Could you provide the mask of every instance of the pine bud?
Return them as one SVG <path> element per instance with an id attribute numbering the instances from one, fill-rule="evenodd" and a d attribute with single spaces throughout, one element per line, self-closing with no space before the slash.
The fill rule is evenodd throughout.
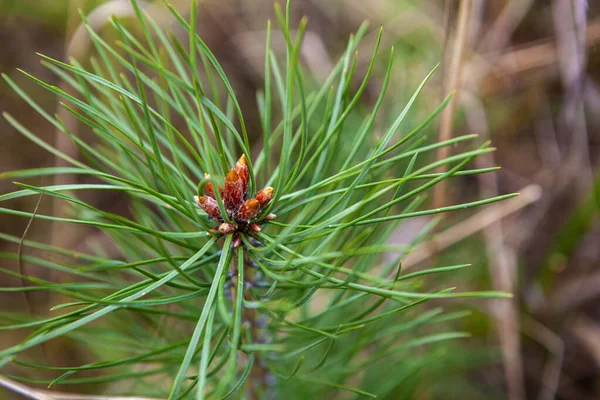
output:
<path id="1" fill-rule="evenodd" d="M 243 153 L 236 163 L 235 170 L 239 178 L 242 182 L 243 193 L 244 199 L 248 190 L 249 172 L 246 156 Z"/>
<path id="2" fill-rule="evenodd" d="M 207 182 L 204 188 L 207 195 L 208 196 L 214 199 L 215 197 L 214 190 L 212 182 Z M 210 175 L 207 173 L 205 173 L 204 176 L 205 179 L 210 179 Z"/>
<path id="3" fill-rule="evenodd" d="M 235 214 L 235 219 L 241 221 L 248 221 L 253 218 L 257 215 L 260 209 L 260 205 L 259 201 L 254 198 L 252 198 L 243 203 L 242 205 Z"/>
<path id="4" fill-rule="evenodd" d="M 265 221 L 270 221 L 276 218 L 276 214 L 272 213 L 270 213 L 265 217 Z"/>
<path id="5" fill-rule="evenodd" d="M 194 196 L 194 198 L 199 207 L 207 213 L 211 217 L 219 219 L 221 216 L 220 211 L 218 207 L 217 201 L 213 198 L 205 196 Z"/>
<path id="6" fill-rule="evenodd" d="M 255 223 L 253 223 L 249 225 L 250 229 L 251 229 L 256 232 L 260 232 L 262 230 L 259 224 Z"/>
<path id="7" fill-rule="evenodd" d="M 242 243 L 242 241 L 241 237 L 237 234 L 236 233 L 233 239 L 232 245 L 235 249 L 236 248 Z"/>
<path id="8" fill-rule="evenodd" d="M 238 209 L 242 204 L 244 200 L 244 190 L 242 181 L 234 169 L 232 169 L 226 176 L 224 188 L 223 193 L 223 200 L 225 205 L 228 210 L 232 212 Z"/>
<path id="9" fill-rule="evenodd" d="M 237 226 L 233 224 L 227 222 L 223 222 L 219 227 L 219 231 L 223 234 L 229 234 L 235 232 L 237 228 Z"/>
<path id="10" fill-rule="evenodd" d="M 267 187 L 256 193 L 255 197 L 259 202 L 260 204 L 260 208 L 264 208 L 271 200 L 273 197 L 274 193 L 274 189 L 271 187 Z"/>

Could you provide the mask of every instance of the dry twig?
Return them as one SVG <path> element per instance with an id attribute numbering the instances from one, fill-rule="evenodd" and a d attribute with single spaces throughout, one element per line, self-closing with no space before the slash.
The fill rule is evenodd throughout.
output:
<path id="1" fill-rule="evenodd" d="M 73 394 L 71 393 L 57 392 L 46 390 L 42 390 L 31 388 L 25 385 L 0 375 L 0 386 L 31 399 L 40 400 L 162 400 L 157 398 L 140 397 L 120 396 L 94 395 Z"/>

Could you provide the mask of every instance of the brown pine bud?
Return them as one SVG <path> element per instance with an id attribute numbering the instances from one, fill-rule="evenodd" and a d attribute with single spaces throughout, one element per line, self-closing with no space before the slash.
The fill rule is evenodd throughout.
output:
<path id="1" fill-rule="evenodd" d="M 242 241 L 241 237 L 237 234 L 235 234 L 235 235 L 232 242 L 232 246 L 235 248 L 239 247 L 239 246 L 242 242 Z"/>
<path id="2" fill-rule="evenodd" d="M 240 221 L 248 221 L 253 218 L 257 215 L 260 209 L 260 205 L 259 201 L 254 198 L 252 198 L 243 203 L 241 207 L 237 211 L 235 214 L 235 218 Z"/>
<path id="3" fill-rule="evenodd" d="M 207 182 L 204 188 L 207 195 L 208 196 L 214 199 L 215 197 L 214 190 L 212 182 Z M 204 176 L 205 179 L 210 179 L 210 175 L 207 173 L 205 173 Z"/>
<path id="4" fill-rule="evenodd" d="M 271 187 L 267 187 L 256 193 L 255 198 L 259 201 L 260 205 L 260 209 L 266 206 L 270 201 L 273 197 L 274 193 L 274 189 Z"/>
<path id="5" fill-rule="evenodd" d="M 219 227 L 219 231 L 223 234 L 229 234 L 235 232 L 237 228 L 237 226 L 233 224 L 227 222 L 223 222 Z"/>
<path id="6" fill-rule="evenodd" d="M 260 225 L 256 223 L 253 223 L 249 225 L 250 229 L 251 229 L 256 232 L 260 232 L 261 230 L 261 229 Z"/>
<path id="7" fill-rule="evenodd" d="M 226 207 L 229 211 L 234 211 L 238 209 L 242 204 L 244 200 L 244 190 L 242 181 L 234 169 L 232 169 L 227 175 L 225 179 L 225 183 L 223 191 L 223 200 Z"/>
<path id="8" fill-rule="evenodd" d="M 204 196 L 194 196 L 194 198 L 199 207 L 203 209 L 209 216 L 217 219 L 221 218 L 220 209 L 219 211 L 218 205 L 215 199 L 210 197 Z"/>
<path id="9" fill-rule="evenodd" d="M 236 163 L 235 170 L 238 176 L 242 182 L 243 191 L 244 199 L 248 190 L 249 172 L 246 156 L 243 154 Z"/>

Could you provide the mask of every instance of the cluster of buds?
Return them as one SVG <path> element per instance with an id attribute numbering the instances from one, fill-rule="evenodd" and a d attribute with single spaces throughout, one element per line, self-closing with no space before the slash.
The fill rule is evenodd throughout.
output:
<path id="1" fill-rule="evenodd" d="M 227 219 L 232 222 L 226 222 L 221 214 L 215 195 L 213 184 L 209 181 L 204 187 L 205 195 L 194 198 L 199 207 L 203 210 L 212 218 L 219 222 L 219 226 L 210 231 L 214 233 L 234 234 L 233 245 L 237 248 L 241 243 L 241 238 L 237 232 L 261 231 L 260 222 L 254 219 L 260 212 L 272 199 L 274 192 L 273 187 L 267 187 L 257 192 L 254 197 L 247 199 L 249 172 L 246 158 L 243 154 L 238 160 L 234 168 L 230 170 L 225 179 L 224 187 L 219 186 L 218 190 L 227 214 Z M 269 214 L 262 221 L 267 221 L 274 219 L 276 214 Z M 210 179 L 210 175 L 205 173 L 205 179 Z"/>

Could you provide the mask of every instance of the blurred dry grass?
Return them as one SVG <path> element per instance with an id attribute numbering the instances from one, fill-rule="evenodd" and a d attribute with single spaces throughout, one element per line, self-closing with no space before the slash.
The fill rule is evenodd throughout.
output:
<path id="1" fill-rule="evenodd" d="M 467 242 L 454 244 L 454 238 L 482 234 L 493 286 L 515 293 L 514 301 L 493 302 L 487 311 L 498 319 L 497 329 L 482 341 L 492 345 L 500 342 L 503 352 L 504 373 L 501 365 L 489 365 L 479 372 L 485 392 L 500 393 L 512 399 L 600 399 L 600 218 L 600 176 L 598 171 L 600 139 L 600 3 L 577 0 L 536 1 L 531 0 L 447 1 L 338 0 L 334 1 L 305 0 L 293 2 L 293 17 L 309 16 L 309 32 L 303 53 L 304 61 L 317 78 L 328 72 L 332 61 L 342 52 L 346 38 L 366 18 L 372 27 L 385 26 L 383 46 L 395 45 L 399 60 L 392 81 L 392 95 L 401 103 L 403 89 L 427 73 L 436 62 L 444 60 L 442 71 L 428 87 L 423 112 L 433 108 L 443 94 L 458 89 L 454 113 L 447 113 L 439 124 L 442 137 L 460 132 L 479 133 L 482 140 L 491 139 L 499 151 L 480 163 L 501 165 L 501 172 L 481 180 L 466 179 L 437 193 L 437 203 L 449 203 L 456 198 L 534 188 L 542 194 L 508 213 L 497 212 L 490 222 L 475 229 L 469 222 L 444 247 L 433 241 L 420 249 L 429 257 L 446 248 L 481 254 L 482 249 Z M 61 83 L 39 64 L 36 51 L 61 60 L 76 24 L 78 6 L 88 13 L 101 1 L 58 0 L 41 4 L 36 0 L 0 0 L 0 70 L 22 84 L 49 112 L 56 109 L 55 98 L 21 78 L 14 68 L 22 68 L 57 86 Z M 229 73 L 251 127 L 259 127 L 254 93 L 262 84 L 263 41 L 266 19 L 272 16 L 272 1 L 208 0 L 202 3 L 198 25 L 201 34 Z M 55 161 L 0 120 L 0 171 L 52 165 Z M 46 141 L 54 141 L 52 128 L 16 97 L 2 80 L 0 84 L 0 109 L 13 115 Z M 83 361 L 85 353 L 71 344 L 54 343 L 48 351 L 49 363 L 65 365 Z M 74 248 L 84 249 L 87 235 L 72 231 L 57 231 L 53 237 Z M 1 215 L 0 232 L 22 235 L 27 221 Z M 19 294 L 1 295 L 0 304 L 8 310 L 25 310 L 24 297 Z M 43 238 L 51 227 L 36 220 L 27 237 Z M 33 210 L 36 198 L 23 198 L 9 207 Z M 35 296 L 36 313 L 48 309 L 46 296 Z M 101 198 L 96 201 L 118 210 L 117 198 Z M 20 339 L 14 336 L 0 335 L 3 348 Z M 0 179 L 0 192 L 12 191 L 12 183 Z M 368 55 L 372 40 L 368 36 L 359 54 Z M 47 199 L 41 202 L 42 211 L 49 212 L 53 204 Z M 0 244 L 1 251 L 16 251 L 16 245 Z M 172 3 L 184 10 L 188 2 L 181 0 Z M 20 285 L 19 281 L 2 281 L 3 285 Z M 155 16 L 164 15 L 156 4 Z M 161 21 L 168 30 L 169 20 Z M 83 58 L 87 51 L 77 51 Z"/>

